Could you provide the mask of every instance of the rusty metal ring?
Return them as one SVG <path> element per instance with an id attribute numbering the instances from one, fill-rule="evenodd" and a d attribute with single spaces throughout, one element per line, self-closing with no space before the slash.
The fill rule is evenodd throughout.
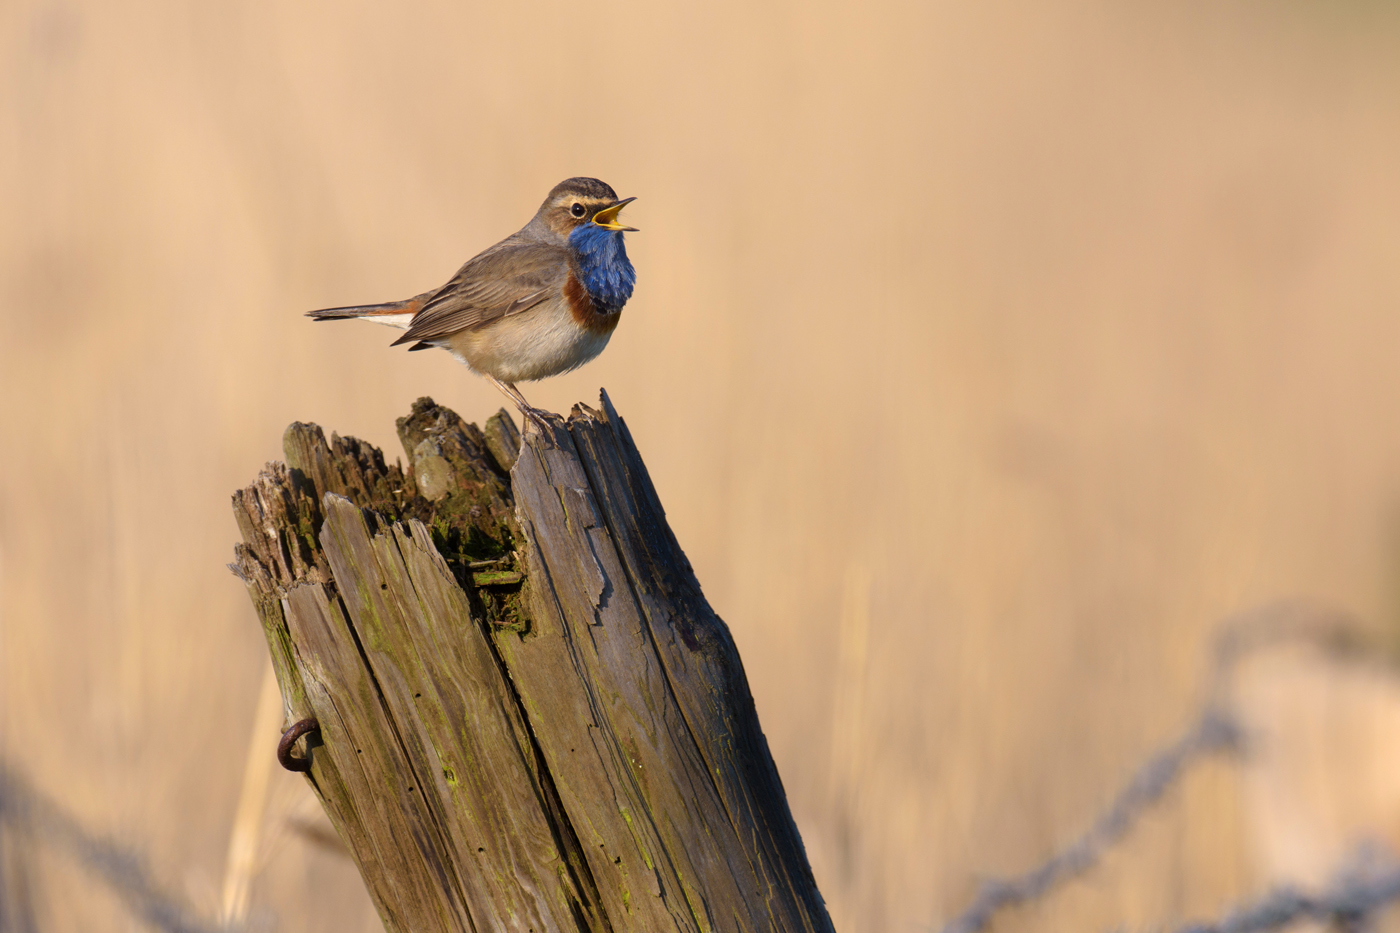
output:
<path id="1" fill-rule="evenodd" d="M 292 751 L 295 744 L 301 737 L 319 729 L 319 724 L 315 718 L 301 719 L 291 726 L 283 735 L 277 746 L 277 760 L 285 770 L 296 772 L 308 772 L 311 768 L 310 750 L 308 746 L 306 757 L 293 757 Z"/>

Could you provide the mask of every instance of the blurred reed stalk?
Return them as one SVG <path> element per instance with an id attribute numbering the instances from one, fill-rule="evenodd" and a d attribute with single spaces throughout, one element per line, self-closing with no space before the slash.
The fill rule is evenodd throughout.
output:
<path id="1" fill-rule="evenodd" d="M 279 730 L 283 717 L 282 699 L 271 662 L 265 666 L 246 757 L 243 782 L 230 838 L 223 883 L 219 921 L 226 927 L 238 927 L 246 920 L 249 907 L 251 885 L 259 867 L 258 852 Z"/>
<path id="2" fill-rule="evenodd" d="M 864 733 L 870 617 L 869 608 L 871 585 L 870 571 L 863 564 L 848 565 L 844 580 L 835 681 L 830 764 L 829 769 L 832 814 L 835 822 L 836 845 L 845 916 L 838 919 L 837 929 L 852 930 L 853 912 L 851 908 L 859 841 L 858 808 L 864 758 Z"/>
<path id="3" fill-rule="evenodd" d="M 26 844 L 15 830 L 0 817 L 0 933 L 36 933 L 39 928 L 32 893 L 39 888 L 31 876 L 31 867 L 34 863 L 36 854 L 32 844 Z"/>

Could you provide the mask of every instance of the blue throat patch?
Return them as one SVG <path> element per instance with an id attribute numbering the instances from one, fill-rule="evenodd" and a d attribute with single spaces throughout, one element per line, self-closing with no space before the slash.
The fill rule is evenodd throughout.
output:
<path id="1" fill-rule="evenodd" d="M 611 231 L 591 223 L 587 223 L 572 231 L 568 241 L 576 254 L 581 282 L 599 313 L 614 314 L 620 311 L 632 294 L 636 278 L 635 271 L 626 254 L 621 231 Z"/>

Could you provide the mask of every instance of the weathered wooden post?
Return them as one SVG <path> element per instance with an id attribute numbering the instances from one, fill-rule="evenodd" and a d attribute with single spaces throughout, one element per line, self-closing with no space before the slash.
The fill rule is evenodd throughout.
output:
<path id="1" fill-rule="evenodd" d="M 522 440 L 504 411 L 483 432 L 425 398 L 398 425 L 410 468 L 389 467 L 374 447 L 294 423 L 284 438 L 287 464 L 273 463 L 233 499 L 242 537 L 233 567 L 247 585 L 267 635 L 289 724 L 313 718 L 320 727 L 307 736 L 308 779 L 355 858 L 388 931 L 435 931 L 828 931 L 832 930 L 754 709 L 741 662 L 726 626 L 711 610 L 670 528 L 628 430 L 604 394 L 601 413 L 581 406 L 549 435 L 532 427 Z"/>

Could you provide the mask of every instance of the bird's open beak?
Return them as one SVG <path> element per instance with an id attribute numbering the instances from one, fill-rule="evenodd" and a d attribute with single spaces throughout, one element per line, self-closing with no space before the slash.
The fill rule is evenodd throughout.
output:
<path id="1" fill-rule="evenodd" d="M 594 215 L 592 222 L 605 229 L 616 231 L 637 232 L 637 228 L 622 225 L 617 221 L 617 217 L 622 208 L 637 198 L 629 197 L 615 202 Z"/>

